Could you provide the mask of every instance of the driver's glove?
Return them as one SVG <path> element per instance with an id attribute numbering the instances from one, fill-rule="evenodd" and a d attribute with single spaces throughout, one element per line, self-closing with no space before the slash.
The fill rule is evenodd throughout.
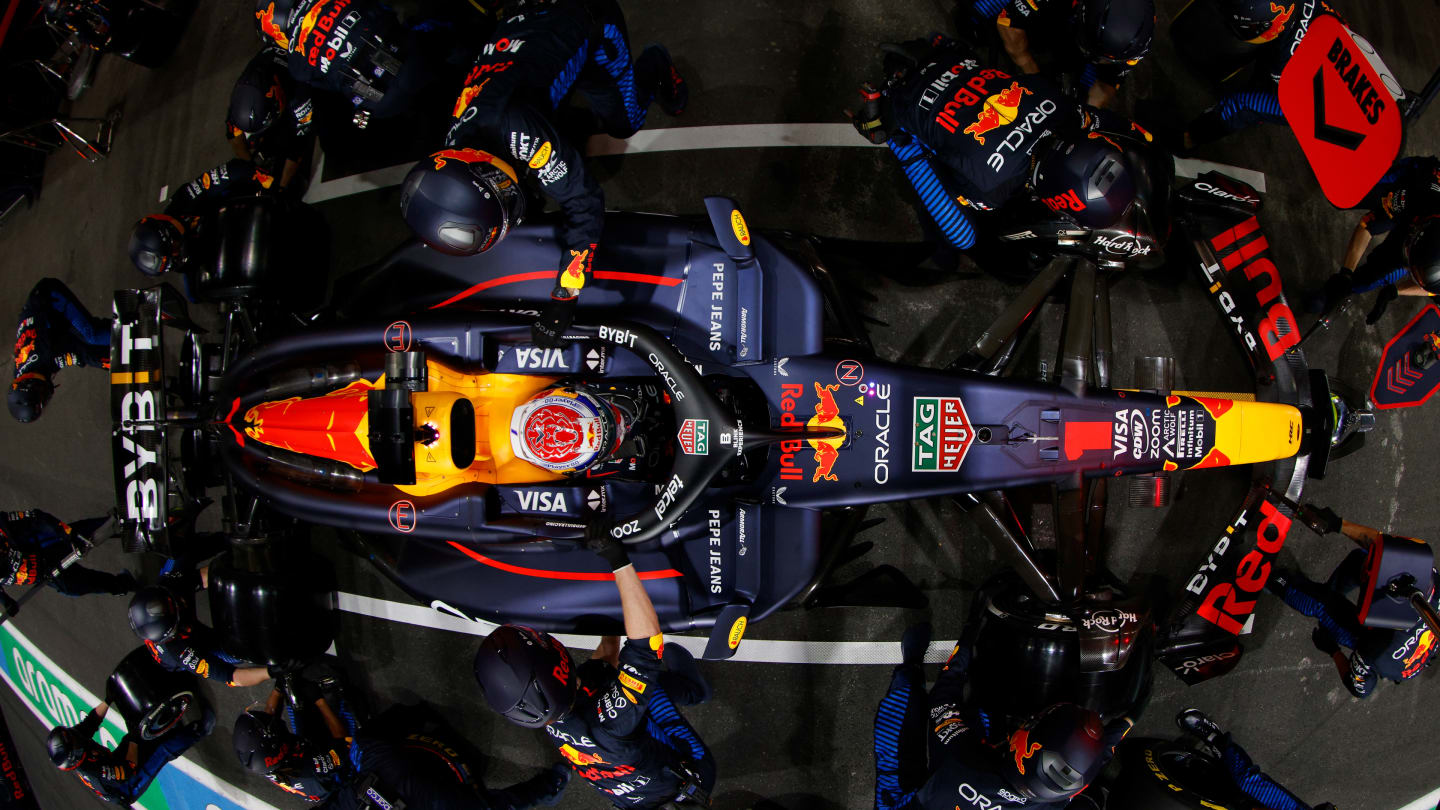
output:
<path id="1" fill-rule="evenodd" d="M 611 535 L 605 527 L 598 522 L 591 522 L 586 529 L 585 545 L 588 549 L 602 558 L 610 565 L 612 572 L 617 571 L 631 564 L 628 554 L 623 544 Z"/>
<path id="2" fill-rule="evenodd" d="M 894 128 L 886 119 L 888 105 L 884 103 L 883 92 L 872 83 L 865 82 L 858 88 L 863 101 L 859 109 L 853 111 L 848 109 L 843 111 L 858 133 L 872 144 L 884 144 L 889 138 L 889 134 Z"/>
<path id="3" fill-rule="evenodd" d="M 1374 325 L 1380 320 L 1391 302 L 1398 298 L 1398 292 L 1394 284 L 1384 286 L 1378 293 L 1373 306 L 1366 318 L 1366 325 Z"/>
<path id="4" fill-rule="evenodd" d="M 543 348 L 558 348 L 565 344 L 564 333 L 572 325 L 579 295 L 557 288 L 553 294 L 551 304 L 532 325 L 532 342 Z"/>

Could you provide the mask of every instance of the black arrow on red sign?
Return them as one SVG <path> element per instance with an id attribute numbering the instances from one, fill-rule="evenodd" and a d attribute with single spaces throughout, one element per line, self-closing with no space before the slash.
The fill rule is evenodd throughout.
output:
<path id="1" fill-rule="evenodd" d="M 1325 94 L 1321 69 L 1317 68 L 1313 78 L 1315 138 L 1351 150 L 1357 149 L 1365 139 L 1364 134 L 1325 123 Z"/>

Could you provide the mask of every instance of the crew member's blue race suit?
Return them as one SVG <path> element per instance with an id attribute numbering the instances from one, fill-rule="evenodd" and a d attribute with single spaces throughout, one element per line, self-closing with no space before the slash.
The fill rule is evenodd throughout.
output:
<path id="1" fill-rule="evenodd" d="M 65 284 L 54 278 L 44 278 L 33 287 L 21 311 L 15 337 L 14 356 L 14 376 L 16 381 L 32 376 L 38 376 L 50 381 L 59 370 L 72 366 L 109 368 L 111 319 L 92 317 Z"/>
<path id="2" fill-rule="evenodd" d="M 347 785 L 335 791 L 319 808 L 323 810 L 366 810 L 394 805 L 397 800 L 405 802 L 405 807 L 432 810 L 526 810 L 541 804 L 554 804 L 564 784 L 551 770 L 505 789 L 488 789 L 445 742 L 423 734 L 413 734 L 394 740 L 362 732 L 349 747 L 353 777 Z"/>
<path id="3" fill-rule="evenodd" d="M 1354 273 L 1352 293 L 1364 292 L 1395 284 L 1410 273 L 1405 265 L 1403 250 L 1412 230 L 1422 221 L 1440 213 L 1440 160 L 1432 156 L 1417 156 L 1399 159 L 1358 206 L 1368 210 L 1360 222 L 1373 236 L 1389 234 L 1381 244 L 1374 249 Z"/>
<path id="4" fill-rule="evenodd" d="M 621 647 L 618 670 L 606 661 L 592 658 L 577 668 L 580 692 L 572 711 L 545 727 L 552 742 L 579 777 L 589 782 L 617 807 L 656 808 L 678 799 L 688 783 L 698 782 L 708 794 L 717 776 L 716 763 L 711 753 L 676 707 L 703 702 L 710 692 L 687 650 L 676 645 L 665 645 L 660 635 L 645 641 L 627 639 Z"/>
<path id="5" fill-rule="evenodd" d="M 87 518 L 68 525 L 41 509 L 13 512 L 0 512 L 0 586 L 23 586 L 36 584 L 49 575 L 76 549 L 79 538 L 88 538 L 107 521 L 107 517 Z M 138 586 L 134 576 L 128 571 L 116 574 L 85 568 L 77 563 L 69 566 L 47 583 L 61 593 L 71 597 L 96 593 L 123 594 L 134 591 Z M 0 599 L 9 604 L 9 598 L 0 593 Z"/>
<path id="6" fill-rule="evenodd" d="M 1003 776 L 1002 757 L 1012 755 L 1007 749 L 1008 730 L 999 719 L 963 700 L 972 649 L 969 640 L 963 640 L 955 648 L 925 700 L 925 676 L 918 663 L 903 663 L 895 668 L 890 686 L 878 707 L 875 720 L 876 810 L 951 810 L 955 807 L 1024 808 L 1031 810 L 1052 810 L 1090 806 L 1088 796 L 1057 802 L 1040 802 L 1020 796 Z M 1103 743 L 1111 752 L 1131 726 L 1126 720 L 1107 727 Z"/>
<path id="7" fill-rule="evenodd" d="M 202 700 L 203 715 L 201 719 L 177 728 L 154 740 L 145 740 L 133 729 L 124 736 L 114 751 L 106 749 L 90 739 L 100 727 L 102 719 L 94 710 L 74 729 L 87 741 L 83 761 L 72 772 L 103 801 L 128 806 L 139 799 L 163 767 L 209 734 L 215 722 L 213 710 Z M 123 754 L 132 742 L 138 747 L 138 755 L 133 766 Z"/>
<path id="8" fill-rule="evenodd" d="M 165 669 L 175 672 L 190 672 L 202 678 L 217 680 L 229 686 L 235 686 L 235 674 L 237 665 L 246 665 L 244 661 L 224 650 L 214 630 L 193 620 L 185 622 L 174 637 L 168 641 L 158 642 L 144 641 L 145 645 L 156 662 Z"/>
<path id="9" fill-rule="evenodd" d="M 1351 650 L 1345 685 L 1356 698 L 1364 698 L 1372 694 L 1381 676 L 1397 683 L 1418 676 L 1430 663 L 1438 640 L 1418 615 L 1413 626 L 1404 630 L 1364 627 L 1360 622 L 1358 609 L 1350 595 L 1366 585 L 1366 551 L 1357 548 L 1347 556 L 1324 584 L 1314 582 L 1297 573 L 1272 578 L 1267 587 L 1279 594 L 1288 605 L 1305 615 L 1320 620 L 1313 637 L 1324 652 L 1334 652 L 1338 646 Z M 1432 584 L 1428 599 L 1433 607 L 1440 608 L 1440 575 L 1432 571 Z"/>
<path id="10" fill-rule="evenodd" d="M 1311 806 L 1305 803 L 1266 774 L 1253 762 L 1247 752 L 1232 740 L 1227 732 L 1214 742 L 1223 763 L 1237 787 L 1267 810 L 1311 810 Z"/>
<path id="11" fill-rule="evenodd" d="M 1278 86 L 1282 72 L 1314 20 L 1321 16 L 1332 16 L 1345 24 L 1344 18 L 1324 0 L 1292 0 L 1287 18 L 1279 23 L 1285 27 L 1277 37 L 1258 48 L 1255 55 L 1255 74 L 1245 87 L 1228 93 L 1189 124 L 1187 130 L 1196 145 L 1207 143 L 1262 122 L 1284 124 L 1285 119 L 1278 100 Z"/>
<path id="12" fill-rule="evenodd" d="M 455 121 L 446 138 L 446 147 L 476 148 L 511 159 L 515 170 L 532 174 L 543 193 L 558 204 L 563 212 L 562 244 L 582 259 L 583 271 L 588 277 L 603 229 L 604 199 L 599 183 L 584 167 L 583 144 L 573 144 L 553 123 L 557 112 L 574 91 L 585 96 L 601 130 L 616 138 L 628 138 L 644 126 L 651 101 L 656 100 L 672 115 L 683 111 L 686 89 L 663 46 L 649 45 L 633 63 L 624 17 L 615 0 L 518 0 L 501 4 L 498 25 L 472 66 L 453 110 Z"/>
<path id="13" fill-rule="evenodd" d="M 922 64 L 884 92 L 893 126 L 887 143 L 929 215 L 949 243 L 964 251 L 977 243 L 972 211 L 989 212 L 1026 193 L 1031 167 L 1030 154 L 1046 135 L 1059 131 L 1129 129 L 1130 122 L 1067 98 L 1051 81 L 1039 76 L 1014 77 L 998 69 L 981 67 L 957 42 L 936 34 L 929 40 L 932 48 Z"/>

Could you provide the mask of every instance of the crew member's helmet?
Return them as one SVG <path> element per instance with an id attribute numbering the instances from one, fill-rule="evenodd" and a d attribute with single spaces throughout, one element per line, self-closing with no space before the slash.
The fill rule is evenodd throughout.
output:
<path id="1" fill-rule="evenodd" d="M 137 592 L 129 604 L 128 615 L 131 628 L 141 640 L 156 643 L 168 641 L 175 637 L 182 623 L 181 607 L 176 597 L 167 589 L 161 586 L 149 586 Z"/>
<path id="2" fill-rule="evenodd" d="M 147 275 L 159 275 L 174 268 L 184 257 L 186 227 L 179 219 L 165 215 L 150 215 L 139 220 L 133 230 L 129 245 L 129 255 L 136 268 Z"/>
<path id="3" fill-rule="evenodd" d="M 530 728 L 540 728 L 566 715 L 574 703 L 578 686 L 576 669 L 566 648 L 553 636 L 522 626 L 506 624 L 497 628 L 482 643 L 474 659 L 474 675 L 488 704 L 512 723 Z"/>
<path id="4" fill-rule="evenodd" d="M 285 756 L 285 741 L 276 733 L 274 719 L 270 713 L 255 709 L 250 709 L 236 719 L 233 736 L 234 749 L 240 764 L 249 771 L 259 774 L 270 772 Z"/>
<path id="5" fill-rule="evenodd" d="M 1070 703 L 1057 703 L 1027 720 L 1010 735 L 1008 749 L 1001 752 L 1005 758 L 1005 775 L 1012 787 L 1025 797 L 1043 802 L 1055 802 L 1069 799 L 1080 793 L 1103 766 L 1103 728 L 1100 716 L 1095 712 Z"/>
<path id="6" fill-rule="evenodd" d="M 1134 64 L 1148 55 L 1155 29 L 1155 15 L 1154 0 L 1084 0 L 1078 6 L 1078 44 L 1087 57 L 1098 62 Z"/>
<path id="7" fill-rule="evenodd" d="M 1413 226 L 1404 246 L 1404 256 L 1405 264 L 1413 280 L 1432 295 L 1440 295 L 1440 215 L 1431 215 L 1418 222 Z"/>
<path id="8" fill-rule="evenodd" d="M 278 121 L 286 102 L 286 94 L 279 76 L 274 74 L 247 72 L 240 77 L 232 91 L 229 109 L 229 121 L 235 128 L 248 135 L 259 135 L 272 126 Z"/>
<path id="9" fill-rule="evenodd" d="M 607 458 L 616 451 L 626 435 L 630 422 L 627 413 L 584 386 L 558 386 L 541 391 L 513 411 L 510 427 L 511 445 L 516 456 L 535 465 L 554 472 L 582 471 Z"/>
<path id="10" fill-rule="evenodd" d="M 46 739 L 46 749 L 52 763 L 61 770 L 69 771 L 75 769 L 84 759 L 86 751 L 86 741 L 72 728 L 61 726 L 51 730 Z"/>
<path id="11" fill-rule="evenodd" d="M 1055 136 L 1037 148 L 1031 182 L 1034 194 L 1052 210 L 1063 211 L 1081 226 L 1093 229 L 1109 227 L 1121 218 L 1135 198 L 1134 180 L 1118 147 L 1108 139 L 1092 132 L 1073 136 Z"/>
<path id="12" fill-rule="evenodd" d="M 262 39 L 288 50 L 290 49 L 289 34 L 300 0 L 255 0 L 255 15 L 258 29 Z"/>
<path id="13" fill-rule="evenodd" d="M 449 255 L 464 256 L 479 254 L 495 246 L 523 219 L 525 208 L 524 196 L 513 168 L 495 155 L 481 150 L 465 148 L 440 150 L 421 161 L 410 171 L 403 182 L 400 200 L 402 216 L 419 238 L 432 248 Z"/>
<path id="14" fill-rule="evenodd" d="M 1237 38 L 1256 44 L 1269 42 L 1280 36 L 1294 13 L 1296 4 L 1295 0 L 1284 3 L 1273 0 L 1219 0 L 1219 9 L 1227 27 Z"/>
<path id="15" fill-rule="evenodd" d="M 39 418 L 52 396 L 55 389 L 50 380 L 42 374 L 32 372 L 25 374 L 14 380 L 7 397 L 7 405 L 12 416 L 21 423 L 33 422 Z"/>

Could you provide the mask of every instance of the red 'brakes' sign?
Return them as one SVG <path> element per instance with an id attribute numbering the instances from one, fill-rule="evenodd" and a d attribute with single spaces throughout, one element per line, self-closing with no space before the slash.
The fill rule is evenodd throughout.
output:
<path id="1" fill-rule="evenodd" d="M 1329 202 L 1340 208 L 1353 207 L 1369 192 L 1395 160 L 1401 140 L 1402 126 L 1397 104 L 1374 67 L 1343 24 L 1332 16 L 1322 15 L 1314 21 L 1282 73 L 1278 93 L 1281 107 Z"/>

